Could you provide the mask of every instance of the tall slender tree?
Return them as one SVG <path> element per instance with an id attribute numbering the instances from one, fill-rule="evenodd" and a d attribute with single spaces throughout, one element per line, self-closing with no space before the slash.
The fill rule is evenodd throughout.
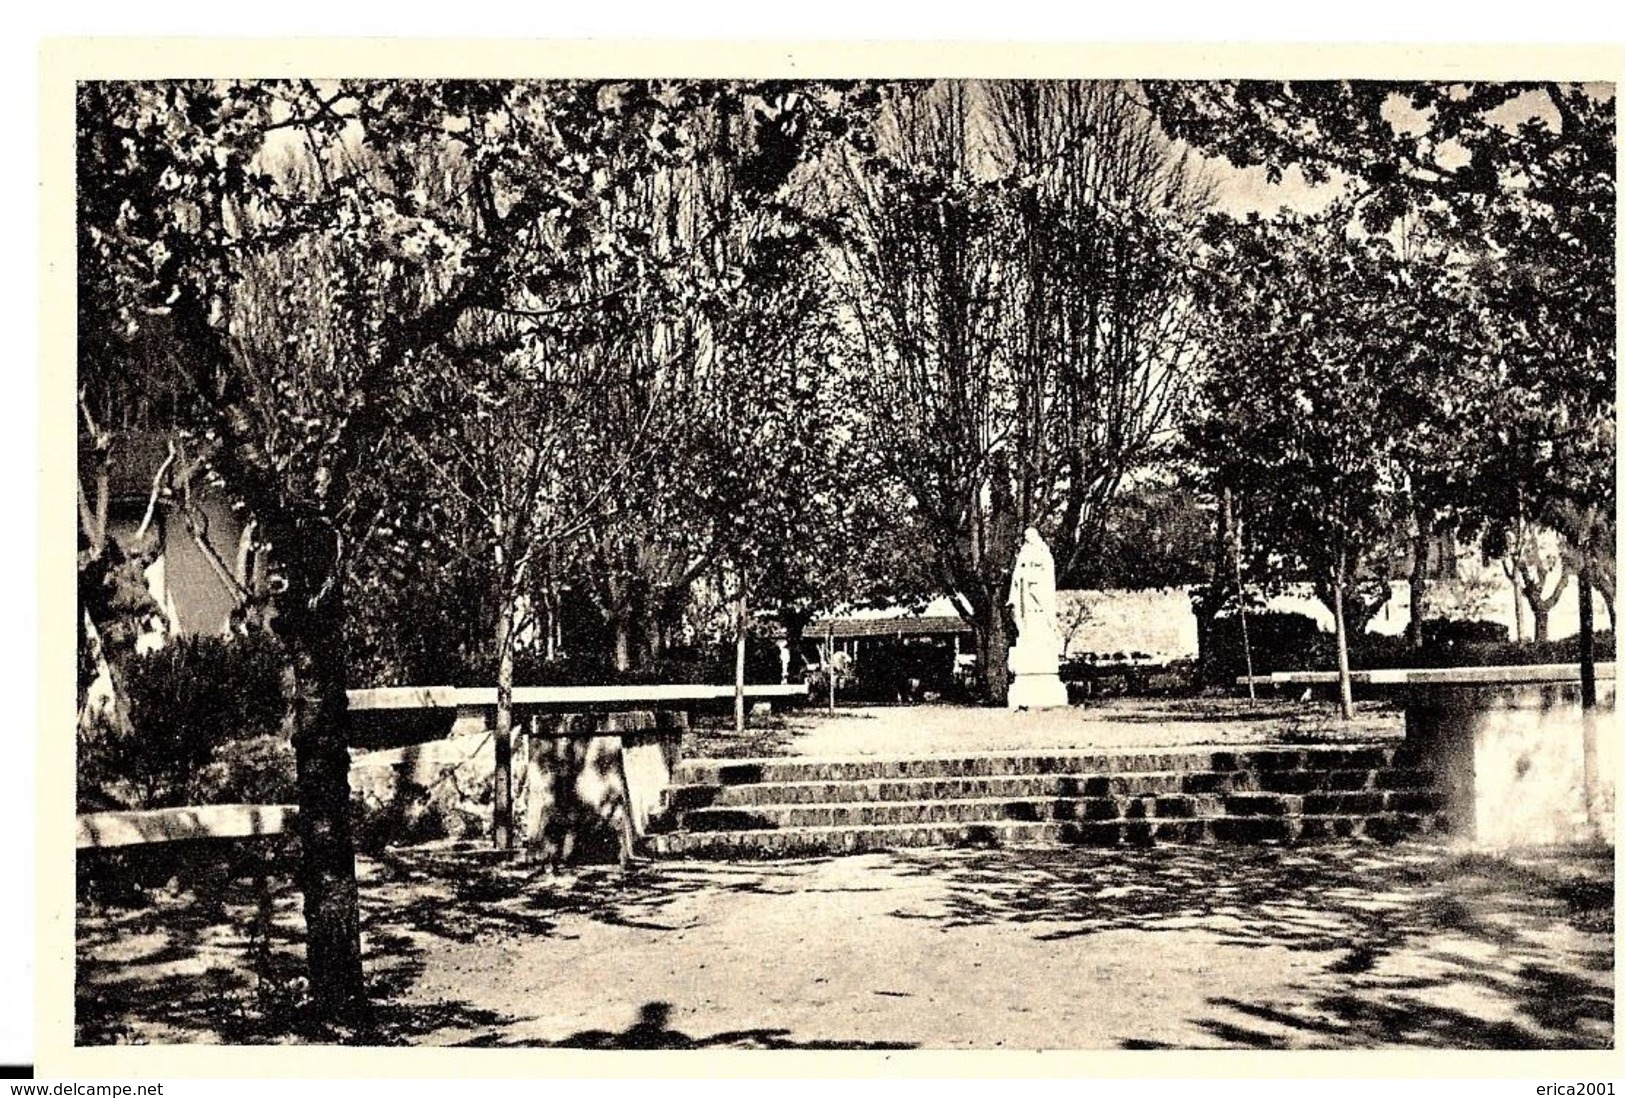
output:
<path id="1" fill-rule="evenodd" d="M 866 343 L 870 439 L 892 477 L 905 487 L 931 536 L 938 584 L 957 598 L 976 631 L 978 664 L 986 698 L 997 705 L 1006 696 L 1011 627 L 1004 604 L 1023 526 L 1036 526 L 1058 545 L 1061 571 L 1074 575 L 1099 550 L 1106 511 L 1128 472 L 1159 457 L 1192 353 L 1179 316 L 1188 305 L 1180 240 L 1202 188 L 1122 85 L 943 82 L 892 87 L 875 155 L 852 159 L 839 196 L 850 236 L 841 256 L 850 312 Z"/>
<path id="2" fill-rule="evenodd" d="M 1238 221 L 1217 218 L 1208 229 L 1211 252 L 1205 257 L 1210 365 L 1202 418 L 1191 428 L 1192 441 L 1223 487 L 1235 492 L 1252 540 L 1265 548 L 1259 559 L 1276 575 L 1310 579 L 1323 593 L 1335 623 L 1341 706 L 1345 719 L 1352 716 L 1348 639 L 1370 614 L 1350 612 L 1359 599 L 1358 587 L 1395 521 L 1399 492 L 1394 440 L 1396 432 L 1384 399 L 1393 364 L 1384 320 L 1396 291 L 1389 249 L 1383 241 L 1350 238 L 1335 211 L 1325 217 Z"/>

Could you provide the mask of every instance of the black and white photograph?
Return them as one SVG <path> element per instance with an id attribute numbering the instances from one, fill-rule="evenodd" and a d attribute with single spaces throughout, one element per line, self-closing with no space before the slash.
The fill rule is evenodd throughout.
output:
<path id="1" fill-rule="evenodd" d="M 1615 1049 L 1616 67 L 1435 65 L 1388 79 L 1320 62 L 1307 80 L 1238 64 L 1031 76 L 784 61 L 744 51 L 711 76 L 557 75 L 536 64 L 481 76 L 345 75 L 328 65 L 72 79 L 71 124 L 71 333 L 59 420 L 75 437 L 76 606 L 58 613 L 77 665 L 72 763 L 71 1040 L 77 1054 L 115 1046 L 433 1046 L 477 1071 L 502 1049 L 923 1053 L 1345 1050 L 1424 1054 Z M 41 786 L 40 817 L 70 817 Z"/>

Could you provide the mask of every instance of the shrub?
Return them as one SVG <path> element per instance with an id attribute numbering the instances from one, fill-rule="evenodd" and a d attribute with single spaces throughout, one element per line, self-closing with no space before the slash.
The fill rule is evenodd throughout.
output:
<path id="1" fill-rule="evenodd" d="M 1510 639 L 1506 625 L 1497 622 L 1481 620 L 1457 620 L 1437 618 L 1424 620 L 1422 626 L 1424 648 L 1445 647 L 1456 644 L 1504 644 Z"/>
<path id="2" fill-rule="evenodd" d="M 1103 663 L 1091 658 L 1070 658 L 1061 662 L 1059 672 L 1073 705 L 1086 698 L 1120 694 L 1142 697 L 1161 697 L 1182 696 L 1194 693 L 1199 687 L 1199 666 L 1195 661 L 1182 659 L 1161 663 Z"/>
<path id="3" fill-rule="evenodd" d="M 1424 646 L 1420 649 L 1411 648 L 1402 637 L 1365 636 L 1351 655 L 1351 662 L 1356 669 L 1423 667 L 1453 667 L 1574 663 L 1579 662 L 1579 640 L 1577 636 L 1541 643 L 1530 641 L 1515 642 L 1506 640 L 1504 627 L 1492 622 L 1466 622 L 1459 636 L 1480 636 L 1499 639 L 1474 640 L 1460 639 L 1440 641 L 1437 632 L 1431 639 L 1424 630 Z M 1610 632 L 1595 633 L 1595 654 L 1598 661 L 1611 661 L 1615 654 L 1614 635 Z"/>
<path id="4" fill-rule="evenodd" d="M 1364 670 L 1413 666 L 1426 661 L 1409 643 L 1405 635 L 1367 634 L 1356 638 L 1351 637 L 1349 654 L 1351 670 Z M 1331 657 L 1321 670 L 1335 670 L 1336 666 L 1334 640 L 1327 646 Z"/>
<path id="5" fill-rule="evenodd" d="M 257 635 L 229 639 L 210 637 L 183 638 L 125 663 L 123 678 L 132 728 L 124 737 L 107 727 L 94 727 L 81 734 L 79 769 L 82 802 L 95 803 L 98 791 L 129 805 L 146 808 L 229 802 L 273 803 L 292 799 L 293 755 L 284 724 L 287 706 L 283 690 L 283 660 L 280 646 L 271 636 Z"/>
<path id="6" fill-rule="evenodd" d="M 1279 671 L 1313 670 L 1335 661 L 1332 636 L 1321 632 L 1315 621 L 1306 615 L 1292 612 L 1265 611 L 1246 615 L 1246 630 L 1254 674 L 1261 675 Z M 1248 672 L 1240 615 L 1225 615 L 1216 619 L 1209 637 L 1210 651 L 1204 654 L 1221 683 L 1230 684 Z"/>

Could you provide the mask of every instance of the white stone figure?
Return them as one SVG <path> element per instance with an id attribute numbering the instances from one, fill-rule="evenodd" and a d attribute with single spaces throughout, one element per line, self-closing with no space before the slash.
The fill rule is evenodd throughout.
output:
<path id="1" fill-rule="evenodd" d="M 1016 559 L 1008 602 L 1017 625 L 1018 637 L 1009 654 L 1009 666 L 1012 676 L 1007 703 L 1010 710 L 1066 706 L 1066 691 L 1058 676 L 1060 641 L 1055 622 L 1056 596 L 1054 559 L 1036 529 L 1028 527 L 1024 543 Z"/>

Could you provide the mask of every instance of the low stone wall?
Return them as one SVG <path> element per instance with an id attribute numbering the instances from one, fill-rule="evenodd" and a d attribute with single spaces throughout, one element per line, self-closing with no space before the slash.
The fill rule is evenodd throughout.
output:
<path id="1" fill-rule="evenodd" d="M 1613 841 L 1615 808 L 1616 692 L 1613 679 L 1598 681 L 1598 706 L 1588 714 L 1581 709 L 1578 683 L 1531 683 L 1500 685 L 1431 684 L 1411 687 L 1406 704 L 1407 742 L 1416 748 L 1419 761 L 1434 771 L 1453 833 L 1484 847 L 1497 848 L 1578 842 L 1600 837 Z"/>
<path id="2" fill-rule="evenodd" d="M 623 860 L 631 855 L 642 838 L 679 761 L 681 739 L 688 726 L 685 713 L 632 712 L 603 714 L 564 714 L 541 718 L 545 727 L 527 735 L 516 748 L 515 812 L 522 844 L 533 858 L 553 864 Z"/>
<path id="3" fill-rule="evenodd" d="M 638 712 L 608 713 L 538 713 L 524 716 L 514 744 L 514 810 L 520 841 L 533 857 L 552 863 L 624 859 L 646 832 L 676 765 L 687 720 L 684 712 Z M 365 849 L 445 837 L 465 839 L 489 836 L 492 822 L 494 756 L 493 737 L 485 720 L 461 712 L 449 738 L 404 748 L 354 754 L 351 772 L 352 797 L 356 807 L 358 843 Z"/>
<path id="4" fill-rule="evenodd" d="M 358 845 L 364 849 L 443 838 L 473 838 L 490 833 L 494 756 L 490 732 L 476 732 L 401 748 L 353 753 L 350 774 L 351 793 Z"/>

